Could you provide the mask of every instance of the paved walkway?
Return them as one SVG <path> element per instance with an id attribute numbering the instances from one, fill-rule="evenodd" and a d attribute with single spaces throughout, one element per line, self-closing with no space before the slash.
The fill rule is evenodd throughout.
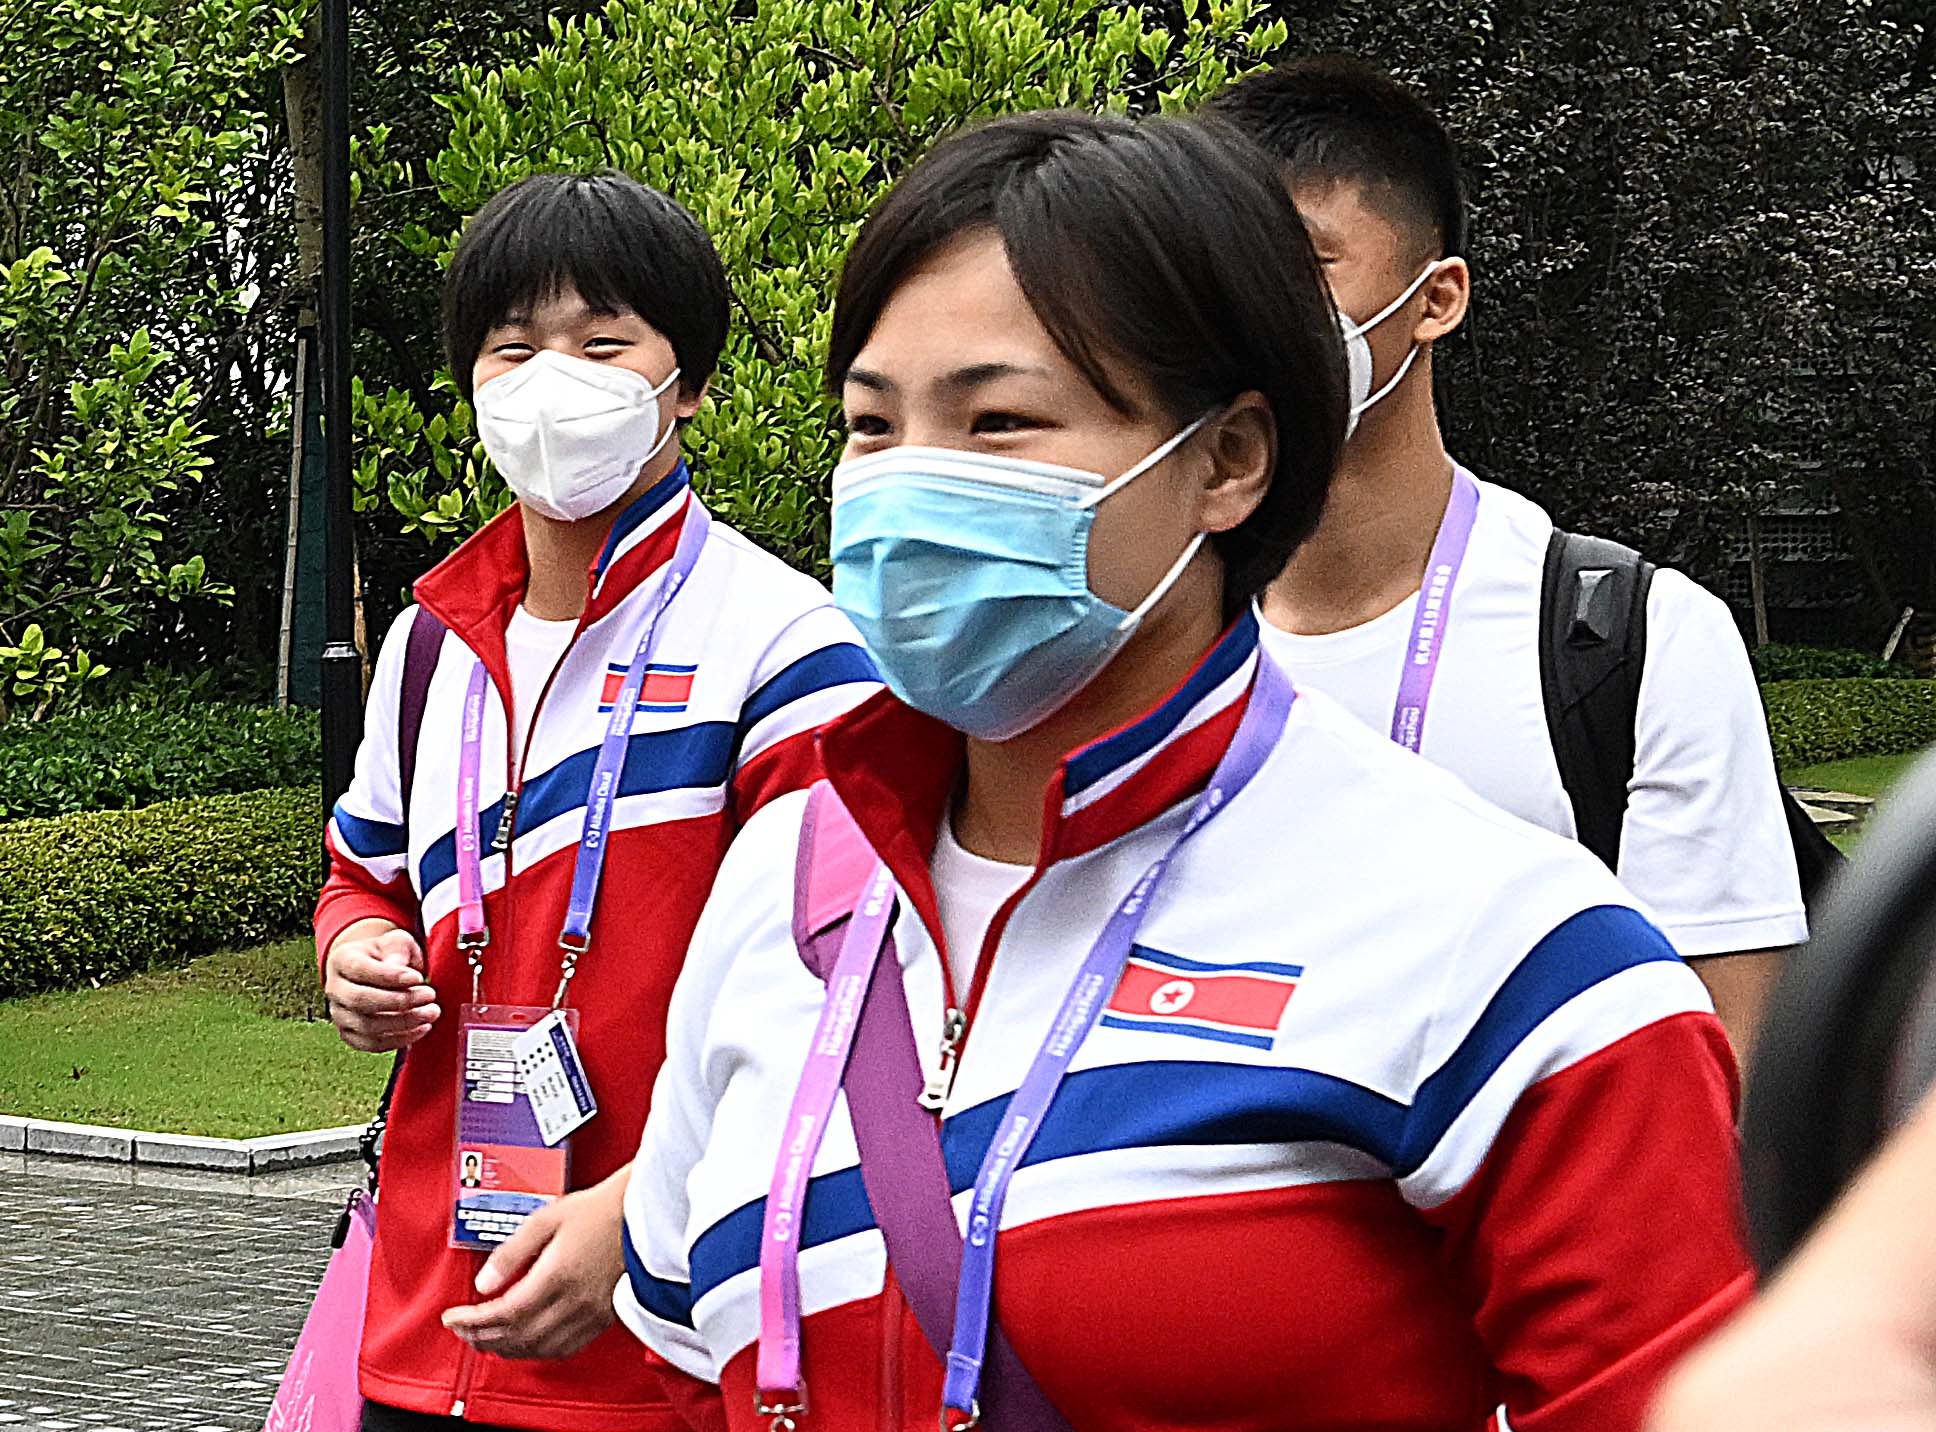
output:
<path id="1" fill-rule="evenodd" d="M 337 1207 L 357 1172 L 341 1167 L 277 1180 L 166 1173 L 123 1166 L 87 1165 L 0 1155 L 0 1200 L 9 1224 L 0 1258 L 0 1432 L 257 1432 L 327 1257 Z"/>

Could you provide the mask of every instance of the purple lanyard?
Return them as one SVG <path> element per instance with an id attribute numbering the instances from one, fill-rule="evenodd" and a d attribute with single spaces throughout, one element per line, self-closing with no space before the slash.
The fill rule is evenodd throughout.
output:
<path id="1" fill-rule="evenodd" d="M 1176 840 L 1147 870 L 1111 917 L 1091 949 L 991 1146 L 976 1182 L 957 1298 L 953 1345 L 948 1358 L 946 1405 L 971 1417 L 985 1353 L 997 1229 L 1009 1182 L 1126 961 L 1148 909 L 1178 850 L 1250 782 L 1277 743 L 1295 697 L 1290 682 L 1261 650 L 1248 704 L 1237 731 Z M 761 1251 L 760 1335 L 756 1378 L 762 1415 L 775 1417 L 775 1427 L 790 1426 L 793 1415 L 806 1410 L 801 1379 L 797 1236 L 806 1187 L 850 1054 L 865 991 L 882 948 L 894 903 L 892 878 L 884 864 L 877 864 L 842 945 L 803 1074 L 792 1102 L 766 1205 Z"/>
<path id="2" fill-rule="evenodd" d="M 1124 967 L 1144 919 L 1180 848 L 1247 786 L 1278 743 L 1295 695 L 1286 675 L 1260 649 L 1256 673 L 1242 721 L 1176 840 L 1148 869 L 1111 916 L 1082 965 L 1051 1026 L 1050 1033 L 1015 1092 L 978 1173 L 971 1202 L 944 1393 L 944 1406 L 974 1424 L 979 1417 L 976 1399 L 986 1347 L 996 1253 L 996 1236 L 1010 1180 L 1023 1160 L 1079 1048 L 1095 1024 Z"/>
<path id="3" fill-rule="evenodd" d="M 1391 740 L 1414 752 L 1420 751 L 1427 708 L 1450 619 L 1450 602 L 1473 530 L 1480 493 L 1476 479 L 1462 467 L 1455 467 L 1452 491 L 1431 552 L 1407 646 L 1391 728 Z"/>
<path id="4" fill-rule="evenodd" d="M 634 716 L 663 615 L 691 575 L 706 542 L 711 520 L 695 496 L 689 498 L 676 550 L 663 570 L 663 577 L 615 701 L 589 783 L 582 836 L 578 846 L 567 913 L 558 942 L 565 955 L 553 1006 L 561 1006 L 578 962 L 590 945 L 590 925 L 602 876 L 609 828 L 628 751 Z M 456 846 L 459 887 L 459 942 L 473 969 L 473 1002 L 481 990 L 482 950 L 489 942 L 483 902 L 478 810 L 483 716 L 488 678 L 481 660 L 474 665 L 467 694 L 460 752 Z"/>
<path id="5" fill-rule="evenodd" d="M 797 1251 L 807 1186 L 848 1061 L 865 996 L 884 945 L 895 906 L 895 886 L 886 866 L 877 862 L 843 940 L 840 955 L 826 982 L 826 995 L 803 1073 L 792 1101 L 764 1213 L 760 1260 L 760 1335 L 756 1371 L 760 1415 L 786 1419 L 805 1409 L 800 1369 L 800 1301 Z"/>

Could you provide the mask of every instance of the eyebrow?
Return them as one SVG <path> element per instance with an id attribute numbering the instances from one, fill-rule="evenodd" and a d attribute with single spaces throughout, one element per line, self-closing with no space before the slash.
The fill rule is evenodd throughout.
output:
<path id="1" fill-rule="evenodd" d="M 964 366 L 947 373 L 938 380 L 938 386 L 959 393 L 964 393 L 1005 377 L 1024 376 L 1049 377 L 1049 370 L 1041 367 L 997 361 L 992 361 Z M 899 385 L 882 373 L 862 368 L 850 368 L 843 381 L 871 391 L 885 393 L 898 391 Z"/>

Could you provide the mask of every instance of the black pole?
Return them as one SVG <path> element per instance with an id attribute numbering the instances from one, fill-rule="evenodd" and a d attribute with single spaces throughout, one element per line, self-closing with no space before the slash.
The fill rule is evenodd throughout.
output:
<path id="1" fill-rule="evenodd" d="M 355 644 L 355 619 L 351 429 L 349 0 L 322 0 L 323 247 L 321 321 L 325 455 L 325 642 L 321 658 L 321 702 L 325 801 L 331 808 L 351 783 L 362 726 L 362 658 Z"/>

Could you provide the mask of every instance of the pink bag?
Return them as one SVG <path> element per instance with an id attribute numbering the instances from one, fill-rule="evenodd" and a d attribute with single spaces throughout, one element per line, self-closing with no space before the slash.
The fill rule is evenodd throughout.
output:
<path id="1" fill-rule="evenodd" d="M 267 1418 L 263 1432 L 360 1432 L 363 1408 L 357 1371 L 364 1323 L 376 1213 L 374 1201 L 360 1189 L 352 1194 L 343 1218 L 342 1231 Z"/>

